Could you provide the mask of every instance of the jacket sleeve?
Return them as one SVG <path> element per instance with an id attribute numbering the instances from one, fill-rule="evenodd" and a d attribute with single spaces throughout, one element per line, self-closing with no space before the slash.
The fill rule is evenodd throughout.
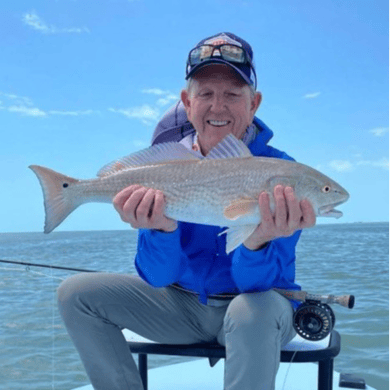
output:
<path id="1" fill-rule="evenodd" d="M 180 250 L 181 246 L 180 239 L 180 228 L 171 233 L 167 233 L 154 230 L 140 229 L 138 237 L 138 246 L 135 261 L 135 266 L 140 277 L 150 284 L 155 287 L 164 287 L 177 281 L 186 268 L 188 261 L 187 256 Z"/>
<path id="2" fill-rule="evenodd" d="M 275 287 L 295 289 L 301 289 L 294 283 L 295 275 L 295 247 L 299 238 L 301 231 L 298 231 L 289 237 L 278 238 L 272 241 L 263 249 L 256 251 L 249 250 L 243 245 L 237 248 L 233 254 L 232 263 L 232 276 L 238 288 L 241 292 L 261 291 L 265 291 Z"/>

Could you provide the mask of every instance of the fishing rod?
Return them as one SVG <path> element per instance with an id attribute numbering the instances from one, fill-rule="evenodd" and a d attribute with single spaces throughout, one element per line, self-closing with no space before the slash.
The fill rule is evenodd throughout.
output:
<path id="1" fill-rule="evenodd" d="M 0 259 L 0 263 L 5 263 L 12 264 L 29 266 L 46 268 L 55 269 L 66 270 L 80 272 L 99 272 L 99 271 L 83 269 L 78 268 L 74 268 L 58 266 L 43 264 L 31 263 L 27 262 L 15 261 Z"/>
<path id="2" fill-rule="evenodd" d="M 355 297 L 352 295 L 337 296 L 333 295 L 323 295 L 311 294 L 305 291 L 287 290 L 279 289 L 275 288 L 274 290 L 288 299 L 302 302 L 294 312 L 293 321 L 294 328 L 299 335 L 305 339 L 313 341 L 318 341 L 324 339 L 334 328 L 336 318 L 332 309 L 328 304 L 337 304 L 351 309 L 354 307 Z M 102 272 L 100 271 L 51 265 L 0 259 L 0 263 L 4 263 L 29 266 L 80 272 Z"/>

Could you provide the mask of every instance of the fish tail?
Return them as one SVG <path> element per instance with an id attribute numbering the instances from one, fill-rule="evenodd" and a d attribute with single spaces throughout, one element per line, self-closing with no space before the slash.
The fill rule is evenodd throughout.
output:
<path id="1" fill-rule="evenodd" d="M 73 185 L 79 181 L 79 180 L 69 177 L 44 167 L 35 165 L 32 165 L 28 167 L 31 168 L 38 178 L 42 188 L 44 198 L 45 216 L 45 220 L 44 233 L 49 233 L 64 221 L 82 202 L 76 200 L 76 197 L 71 196 L 71 189 Z"/>

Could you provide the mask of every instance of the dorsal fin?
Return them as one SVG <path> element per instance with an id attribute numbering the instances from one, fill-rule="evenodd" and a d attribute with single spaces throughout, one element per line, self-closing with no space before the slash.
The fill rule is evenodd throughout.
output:
<path id="1" fill-rule="evenodd" d="M 237 139 L 233 134 L 229 134 L 217 145 L 207 154 L 206 159 L 215 159 L 251 157 L 253 156 L 248 147 L 242 141 Z"/>
<path id="2" fill-rule="evenodd" d="M 100 177 L 109 175 L 130 168 L 140 166 L 148 166 L 176 160 L 198 160 L 202 158 L 198 153 L 188 149 L 180 143 L 174 142 L 169 142 L 156 145 L 132 154 L 123 158 L 114 161 L 102 167 L 96 175 Z"/>

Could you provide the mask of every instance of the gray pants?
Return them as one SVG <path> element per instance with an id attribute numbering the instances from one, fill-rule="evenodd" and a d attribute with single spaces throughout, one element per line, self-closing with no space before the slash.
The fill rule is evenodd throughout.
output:
<path id="1" fill-rule="evenodd" d="M 58 299 L 60 312 L 69 334 L 78 351 L 94 389 L 99 390 L 142 390 L 143 388 L 137 368 L 120 329 L 126 328 L 144 337 L 161 343 L 180 344 L 217 341 L 226 347 L 226 355 L 224 385 L 224 390 L 270 390 L 275 388 L 275 378 L 279 365 L 281 347 L 288 343 L 295 335 L 292 325 L 293 310 L 290 303 L 284 297 L 273 291 L 241 294 L 229 301 L 210 300 L 207 306 L 200 303 L 195 295 L 171 287 L 163 288 L 153 288 L 137 276 L 101 273 L 88 273 L 72 276 L 61 284 L 58 291 Z"/>

